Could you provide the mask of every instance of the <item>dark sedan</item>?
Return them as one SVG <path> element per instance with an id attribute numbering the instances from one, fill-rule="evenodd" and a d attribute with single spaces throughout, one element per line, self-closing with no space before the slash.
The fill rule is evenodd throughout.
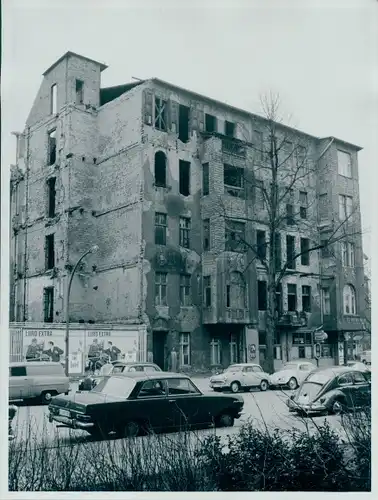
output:
<path id="1" fill-rule="evenodd" d="M 287 404 L 290 411 L 302 414 L 319 413 L 328 413 L 339 414 L 351 410 L 367 407 L 371 406 L 371 393 L 370 374 L 356 370 L 349 367 L 340 366 L 317 371 L 310 373 L 303 382 L 296 393 L 288 399 Z"/>
<path id="2" fill-rule="evenodd" d="M 83 429 L 95 436 L 105 436 L 114 432 L 120 436 L 135 436 L 144 431 L 202 427 L 211 424 L 221 427 L 233 426 L 235 419 L 241 417 L 244 401 L 240 395 L 203 394 L 196 386 L 189 377 L 181 374 L 160 372 L 152 373 L 128 372 L 127 375 L 121 374 L 107 376 L 90 392 L 73 394 L 72 396 L 55 396 L 49 406 L 49 421 L 58 423 L 74 429 Z"/>

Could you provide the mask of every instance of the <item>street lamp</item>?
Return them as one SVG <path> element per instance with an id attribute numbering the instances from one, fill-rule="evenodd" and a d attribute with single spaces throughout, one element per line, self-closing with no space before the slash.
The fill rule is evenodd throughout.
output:
<path id="1" fill-rule="evenodd" d="M 72 281 L 77 268 L 83 259 L 89 254 L 98 252 L 99 247 L 96 245 L 94 245 L 81 256 L 75 265 L 70 276 L 67 289 L 65 305 L 65 319 L 66 327 L 65 338 L 66 360 L 65 369 L 65 373 L 68 378 L 69 374 L 69 303 Z"/>

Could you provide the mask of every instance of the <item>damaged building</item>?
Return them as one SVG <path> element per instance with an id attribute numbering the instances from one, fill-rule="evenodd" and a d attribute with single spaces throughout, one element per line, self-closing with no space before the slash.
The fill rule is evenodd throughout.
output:
<path id="1" fill-rule="evenodd" d="M 263 249 L 267 231 L 264 222 L 264 201 L 246 186 L 244 171 L 255 168 L 256 151 L 245 139 L 246 130 L 252 145 L 263 141 L 265 119 L 155 78 L 107 88 L 101 88 L 101 74 L 106 65 L 68 51 L 46 71 L 22 133 L 17 134 L 17 161 L 11 172 L 11 271 L 10 310 L 11 333 L 26 329 L 63 329 L 65 320 L 65 294 L 69 275 L 80 256 L 93 245 L 100 247 L 97 253 L 86 256 L 74 277 L 70 302 L 70 329 L 117 329 L 121 332 L 136 328 L 146 332 L 145 342 L 138 346 L 140 360 L 150 359 L 166 369 L 172 347 L 178 352 L 179 369 L 199 371 L 248 360 L 264 363 L 266 294 L 264 271 L 257 259 L 250 265 L 247 254 L 234 244 L 239 235 Z M 352 348 L 353 334 L 363 336 L 360 317 L 363 300 L 363 273 L 361 236 L 355 236 L 353 240 L 339 245 L 335 256 L 317 251 L 299 261 L 282 282 L 279 328 L 275 341 L 275 364 L 278 368 L 286 360 L 315 357 L 313 329 L 322 324 L 329 338 L 322 344 L 320 364 L 324 366 L 340 363 L 344 350 Z M 338 216 L 340 207 L 358 199 L 357 146 L 330 138 L 321 139 L 293 130 L 298 141 L 303 140 L 314 156 L 324 153 L 319 162 L 332 166 L 323 177 L 293 195 L 305 219 L 308 193 L 315 192 L 321 202 L 315 207 L 319 237 Z M 306 234 L 289 224 L 281 236 L 280 250 L 283 260 L 307 243 Z M 340 176 L 340 163 L 345 161 L 350 172 Z M 15 354 L 21 343 L 15 338 L 10 344 Z"/>

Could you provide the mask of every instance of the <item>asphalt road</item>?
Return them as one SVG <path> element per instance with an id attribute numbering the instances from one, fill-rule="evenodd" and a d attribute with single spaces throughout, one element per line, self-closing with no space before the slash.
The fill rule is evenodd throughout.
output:
<path id="1" fill-rule="evenodd" d="M 217 429 L 216 433 L 223 438 L 233 434 L 248 420 L 252 421 L 255 426 L 261 428 L 265 426 L 272 430 L 276 428 L 283 430 L 289 430 L 294 429 L 303 430 L 307 428 L 312 431 L 327 420 L 331 427 L 342 433 L 342 427 L 338 416 L 318 416 L 311 419 L 300 418 L 289 412 L 285 402 L 290 394 L 290 390 L 270 390 L 263 392 L 255 389 L 247 393 L 243 393 L 244 403 L 244 413 L 241 418 L 235 421 L 234 427 Z M 58 440 L 62 444 L 71 444 L 73 436 L 76 443 L 80 445 L 94 440 L 84 431 L 58 427 L 53 423 L 48 422 L 48 406 L 27 404 L 21 404 L 12 427 L 17 431 L 17 441 L 31 438 L 36 447 L 40 443 L 44 442 L 44 446 L 55 447 Z M 195 381 L 200 389 L 204 392 L 212 391 L 208 386 L 208 380 L 200 379 Z M 199 430 L 199 435 L 214 433 L 214 429 Z M 74 383 L 71 390 L 75 391 Z M 123 441 L 122 439 L 112 441 Z M 142 437 L 137 439 L 147 439 Z"/>

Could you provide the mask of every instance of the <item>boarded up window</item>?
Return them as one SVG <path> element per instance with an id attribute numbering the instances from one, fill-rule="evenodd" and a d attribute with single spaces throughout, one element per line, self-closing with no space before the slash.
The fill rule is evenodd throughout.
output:
<path id="1" fill-rule="evenodd" d="M 167 101 L 155 96 L 155 121 L 154 119 L 155 128 L 162 131 L 166 131 L 167 129 Z"/>

